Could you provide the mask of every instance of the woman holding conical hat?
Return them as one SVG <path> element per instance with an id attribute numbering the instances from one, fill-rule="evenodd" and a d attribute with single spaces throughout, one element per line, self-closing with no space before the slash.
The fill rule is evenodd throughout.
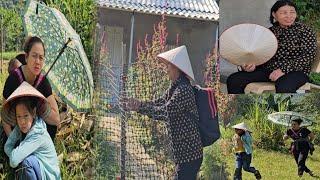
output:
<path id="1" fill-rule="evenodd" d="M 257 179 L 261 179 L 261 176 L 260 172 L 250 165 L 252 160 L 252 152 L 253 154 L 252 147 L 252 139 L 251 132 L 247 126 L 244 122 L 235 125 L 231 127 L 235 129 L 235 133 L 232 140 L 233 140 L 234 149 L 236 160 L 236 168 L 234 174 L 234 180 L 241 180 L 242 178 L 242 168 L 246 171 L 254 174 L 256 178 Z"/>
<path id="2" fill-rule="evenodd" d="M 199 129 L 197 123 L 199 121 L 199 117 L 198 113 L 193 89 L 190 83 L 190 80 L 194 80 L 194 76 L 191 64 L 189 58 L 186 46 L 181 46 L 158 55 L 158 58 L 167 65 L 167 72 L 172 83 L 166 94 L 161 98 L 151 102 L 145 102 L 134 99 L 129 99 L 126 109 L 136 111 L 142 114 L 148 115 L 156 119 L 168 121 L 173 144 L 174 158 L 176 165 L 177 172 L 175 178 L 181 180 L 195 180 L 196 178 L 202 162 L 203 152 Z"/>
<path id="3" fill-rule="evenodd" d="M 42 94 L 29 84 L 27 82 L 23 82 L 9 97 L 3 106 L 2 111 L 3 114 L 11 114 L 13 111 L 16 117 L 11 119 L 12 123 L 16 124 L 13 130 L 10 134 L 4 148 L 5 152 L 9 158 L 11 168 L 17 168 L 16 173 L 16 177 L 26 179 L 33 179 L 35 180 L 40 179 L 44 180 L 48 179 L 57 180 L 61 179 L 57 155 L 53 142 L 47 131 L 45 122 L 42 120 L 50 114 L 51 108 L 46 98 Z"/>
<path id="4" fill-rule="evenodd" d="M 309 81 L 308 76 L 311 70 L 311 66 L 316 56 L 317 45 L 316 34 L 312 29 L 297 21 L 297 9 L 292 0 L 279 0 L 271 7 L 270 18 L 270 22 L 273 26 L 269 28 L 277 38 L 278 42 L 278 48 L 276 53 L 270 60 L 263 64 L 258 66 L 254 64 L 248 64 L 241 67 L 242 70 L 230 75 L 227 80 L 227 85 L 228 93 L 233 94 L 239 94 L 244 93 L 244 89 L 249 83 L 256 82 L 275 82 L 276 93 L 294 93 L 302 86 Z"/>

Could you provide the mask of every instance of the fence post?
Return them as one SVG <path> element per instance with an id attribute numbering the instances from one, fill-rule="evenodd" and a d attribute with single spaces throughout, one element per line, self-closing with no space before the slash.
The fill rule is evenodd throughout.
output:
<path id="1" fill-rule="evenodd" d="M 127 112 L 120 107 L 121 112 L 120 127 L 121 125 L 120 150 L 120 176 L 121 180 L 125 180 L 126 176 L 126 151 L 127 153 L 126 144 L 127 146 L 126 136 L 127 122 L 128 112 Z M 128 68 L 126 64 L 124 64 L 123 69 L 121 93 L 120 94 L 120 105 L 122 102 L 122 98 L 126 98 L 126 86 L 127 78 Z"/>

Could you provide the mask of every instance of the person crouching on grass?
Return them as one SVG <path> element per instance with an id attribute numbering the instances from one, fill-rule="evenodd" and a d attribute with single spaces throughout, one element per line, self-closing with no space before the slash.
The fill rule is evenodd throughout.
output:
<path id="1" fill-rule="evenodd" d="M 9 158 L 11 168 L 16 168 L 15 175 L 18 179 L 47 180 L 45 179 L 55 180 L 59 180 L 61 179 L 57 155 L 53 142 L 48 133 L 46 127 L 46 125 L 43 119 L 50 114 L 51 109 L 46 99 L 42 94 L 29 84 L 27 82 L 23 82 L 12 94 L 7 100 L 2 109 L 2 115 L 6 114 L 7 117 L 12 117 L 12 123 L 16 125 L 10 134 L 4 148 L 5 152 Z"/>
<path id="2" fill-rule="evenodd" d="M 262 178 L 260 172 L 250 165 L 252 160 L 252 152 L 253 154 L 252 147 L 252 139 L 251 132 L 248 128 L 246 124 L 243 122 L 241 123 L 233 126 L 231 127 L 235 129 L 235 133 L 232 140 L 233 140 L 234 149 L 236 158 L 236 167 L 234 175 L 234 180 L 242 180 L 242 167 L 245 171 L 253 173 L 255 175 L 256 179 L 260 179 Z"/>

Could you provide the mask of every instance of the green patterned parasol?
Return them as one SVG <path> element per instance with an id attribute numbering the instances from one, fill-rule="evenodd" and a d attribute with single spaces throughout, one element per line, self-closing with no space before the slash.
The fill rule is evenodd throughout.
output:
<path id="1" fill-rule="evenodd" d="M 283 112 L 279 112 L 273 113 L 268 115 L 268 119 L 274 123 L 286 126 L 290 126 L 291 125 L 291 121 L 298 118 L 304 121 L 301 124 L 301 126 L 311 126 L 313 123 L 314 122 L 310 119 L 299 113 L 290 111 L 281 111 Z"/>
<path id="2" fill-rule="evenodd" d="M 71 26 L 62 13 L 57 10 L 58 9 L 48 7 L 44 4 L 33 0 L 26 1 L 25 13 L 23 18 L 25 30 L 27 35 L 38 36 L 44 41 L 46 52 L 45 56 L 46 56 L 45 64 L 43 69 L 47 72 L 54 63 L 54 65 L 48 74 L 48 78 L 55 93 L 66 103 L 73 108 L 83 111 L 91 108 L 93 92 L 93 81 L 92 74 L 89 62 L 85 53 L 79 36 Z M 69 39 L 71 39 L 64 51 L 55 63 L 55 61 L 60 51 Z"/>

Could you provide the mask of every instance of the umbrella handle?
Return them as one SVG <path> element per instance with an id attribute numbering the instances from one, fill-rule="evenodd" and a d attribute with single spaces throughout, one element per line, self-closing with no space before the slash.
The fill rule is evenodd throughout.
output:
<path id="1" fill-rule="evenodd" d="M 46 74 L 45 73 L 45 77 L 48 75 L 52 68 L 60 57 L 66 48 L 68 44 L 72 41 L 71 38 L 68 38 L 68 40 L 61 49 L 58 55 L 51 66 L 50 67 Z"/>

